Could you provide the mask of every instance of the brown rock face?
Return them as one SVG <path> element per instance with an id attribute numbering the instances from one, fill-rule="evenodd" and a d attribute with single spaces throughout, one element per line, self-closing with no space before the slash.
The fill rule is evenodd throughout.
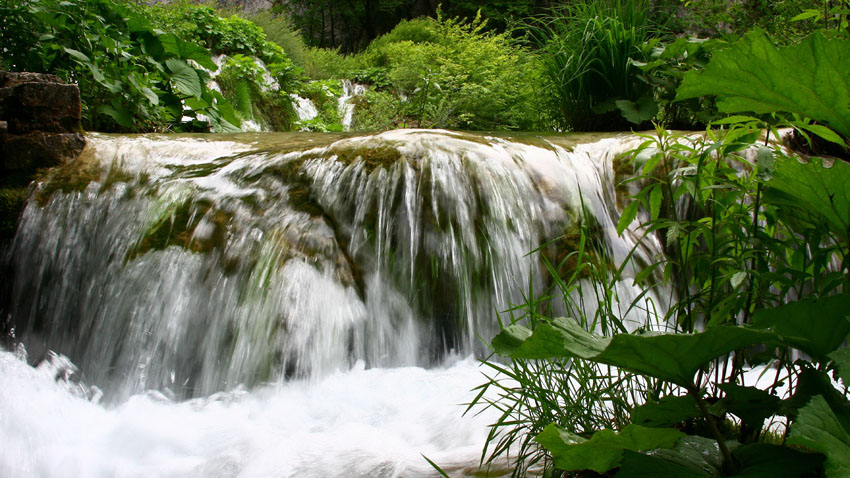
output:
<path id="1" fill-rule="evenodd" d="M 78 86 L 71 84 L 65 84 L 55 75 L 32 73 L 0 72 L 0 172 L 34 172 L 39 168 L 61 165 L 77 157 L 85 144 L 85 139 L 81 132 L 81 104 Z"/>
<path id="2" fill-rule="evenodd" d="M 81 152 L 85 144 L 84 136 L 79 133 L 50 133 L 35 131 L 23 134 L 0 134 L 0 145 L 4 159 L 4 168 L 8 171 L 25 171 L 54 166 L 62 164 L 77 157 Z"/>
<path id="3" fill-rule="evenodd" d="M 12 134 L 21 134 L 35 131 L 63 133 L 80 131 L 81 108 L 79 92 L 77 85 L 50 83 L 24 83 L 13 87 L 0 89 L 0 98 L 6 97 L 0 108 L 0 113 L 6 120 L 8 124 L 8 132 Z M 11 90 L 8 94 L 2 91 L 6 89 Z"/>

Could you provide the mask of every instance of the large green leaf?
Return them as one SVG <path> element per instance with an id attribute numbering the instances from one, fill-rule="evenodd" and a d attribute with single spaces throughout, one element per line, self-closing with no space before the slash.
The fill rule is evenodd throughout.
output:
<path id="1" fill-rule="evenodd" d="M 166 60 L 166 65 L 172 73 L 172 78 L 175 90 L 180 93 L 189 96 L 200 98 L 203 93 L 204 88 L 196 71 L 184 61 L 172 58 Z"/>
<path id="2" fill-rule="evenodd" d="M 759 343 L 773 343 L 778 341 L 777 335 L 770 330 L 759 330 L 741 327 L 714 327 L 704 332 L 695 334 L 661 334 L 657 333 L 633 334 L 619 334 L 612 337 L 599 337 L 584 330 L 574 319 L 557 318 L 539 326 L 533 333 L 526 328 L 515 324 L 504 329 L 492 342 L 496 353 L 517 358 L 540 359 L 550 357 L 577 357 L 616 366 L 620 368 L 655 377 L 691 388 L 695 372 L 714 358 L 744 347 Z"/>
<path id="3" fill-rule="evenodd" d="M 772 330 L 783 337 L 785 342 L 819 359 L 825 359 L 826 355 L 838 348 L 844 341 L 850 331 L 850 294 L 844 294 L 820 298 L 799 300 L 775 308 L 759 310 L 753 317 L 753 327 Z"/>
<path id="4" fill-rule="evenodd" d="M 130 128 L 134 126 L 133 116 L 130 112 L 123 108 L 116 108 L 107 104 L 98 105 L 97 111 L 102 114 L 105 114 L 111 117 L 120 125 L 127 128 Z"/>
<path id="5" fill-rule="evenodd" d="M 198 45 L 182 40 L 174 34 L 173 33 L 163 34 L 158 37 L 165 52 L 175 56 L 179 59 L 196 61 L 200 66 L 212 71 L 216 71 L 218 67 L 212 59 L 208 50 Z"/>
<path id="6" fill-rule="evenodd" d="M 850 240 L 850 164 L 836 160 L 833 165 L 827 168 L 819 158 L 812 158 L 807 164 L 794 159 L 786 159 L 776 163 L 772 178 L 768 182 L 764 201 L 778 206 L 782 209 L 789 209 L 808 216 L 815 215 L 826 221 L 832 231 L 846 243 Z"/>
<path id="7" fill-rule="evenodd" d="M 701 413 L 697 405 L 692 396 L 688 395 L 684 396 L 668 396 L 663 398 L 657 402 L 648 402 L 641 406 L 635 408 L 632 413 L 632 422 L 639 425 L 649 427 L 667 427 L 675 425 L 689 419 L 701 416 Z"/>
<path id="8" fill-rule="evenodd" d="M 618 472 L 614 476 L 618 478 L 656 478 L 660 477 L 669 478 L 709 478 L 716 476 L 700 468 L 694 463 L 682 460 L 674 461 L 667 460 L 655 455 L 649 455 L 642 453 L 625 450 Z"/>
<path id="9" fill-rule="evenodd" d="M 748 425 L 753 429 L 762 429 L 765 419 L 779 413 L 782 402 L 780 398 L 758 388 L 740 386 L 733 383 L 724 383 L 718 386 L 726 396 L 712 406 L 712 412 L 718 415 L 728 411 L 740 418 L 744 424 Z"/>
<path id="10" fill-rule="evenodd" d="M 590 470 L 603 473 L 620 466 L 625 450 L 638 451 L 646 451 L 661 448 L 669 448 L 686 435 L 678 430 L 649 428 L 633 425 L 626 426 L 619 433 L 606 429 L 598 431 L 588 440 L 563 430 L 554 424 L 550 424 L 534 439 L 551 453 L 556 467 L 563 470 Z"/>
<path id="11" fill-rule="evenodd" d="M 716 51 L 705 69 L 687 73 L 677 92 L 677 100 L 713 95 L 718 97 L 717 107 L 720 111 L 728 113 L 748 112 L 763 113 L 782 112 L 795 113 L 821 122 L 846 137 L 850 137 L 850 54 L 850 40 L 834 38 L 827 39 L 818 31 L 796 45 L 778 49 L 762 31 L 756 30 L 747 34 L 727 49 Z"/>
<path id="12" fill-rule="evenodd" d="M 842 424 L 822 396 L 814 396 L 807 405 L 800 410 L 796 420 L 791 427 L 788 442 L 790 444 L 802 445 L 813 450 L 819 451 L 826 455 L 826 465 L 827 477 L 845 477 L 850 476 L 850 433 Z"/>
<path id="13" fill-rule="evenodd" d="M 760 478 L 775 477 L 792 478 L 810 476 L 824 462 L 824 458 L 821 454 L 805 453 L 788 447 L 761 443 L 754 443 L 738 447 L 732 452 L 741 467 L 734 478 Z"/>
<path id="14" fill-rule="evenodd" d="M 829 354 L 829 358 L 833 360 L 835 364 L 836 372 L 837 377 L 841 379 L 845 387 L 850 387 L 850 347 L 844 347 Z"/>

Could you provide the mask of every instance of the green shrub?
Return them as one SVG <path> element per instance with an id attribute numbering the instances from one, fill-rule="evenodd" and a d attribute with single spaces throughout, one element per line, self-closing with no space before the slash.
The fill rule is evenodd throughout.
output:
<path id="1" fill-rule="evenodd" d="M 228 102 L 219 94 L 206 88 L 208 74 L 203 70 L 216 68 L 208 51 L 173 34 L 156 30 L 138 8 L 125 6 L 112 0 L 44 0 L 23 2 L 4 0 L 0 5 L 0 15 L 3 27 L 0 31 L 0 44 L 4 45 L 2 67 L 17 71 L 49 72 L 79 84 L 83 108 L 83 126 L 88 129 L 107 131 L 146 131 L 184 128 L 180 117 L 202 113 L 209 117 L 218 130 L 233 130 L 238 123 Z"/>
<path id="2" fill-rule="evenodd" d="M 310 78 L 320 80 L 345 78 L 352 71 L 356 69 L 356 60 L 351 56 L 342 55 L 338 50 L 311 47 L 305 51 L 303 63 L 300 65 L 304 70 L 306 75 Z"/>
<path id="3" fill-rule="evenodd" d="M 401 101 L 395 95 L 381 91 L 368 90 L 364 95 L 354 98 L 355 112 L 351 129 L 357 131 L 375 131 L 388 130 L 408 126 L 405 122 Z"/>
<path id="4" fill-rule="evenodd" d="M 268 11 L 264 11 L 251 14 L 243 14 L 246 18 L 264 30 L 266 40 L 274 43 L 280 46 L 285 54 L 296 64 L 303 67 L 307 58 L 309 48 L 300 34 L 295 28 L 287 17 L 283 15 L 274 15 Z"/>
<path id="5" fill-rule="evenodd" d="M 388 34 L 375 40 L 357 59 L 359 67 L 356 71 L 368 70 L 386 72 L 387 87 L 406 100 L 403 105 L 404 115 L 409 117 L 421 126 L 466 129 L 535 129 L 540 123 L 532 89 L 537 80 L 538 68 L 533 56 L 515 44 L 507 35 L 484 32 L 484 23 L 479 19 L 466 24 L 457 20 L 435 19 L 421 19 L 404 22 Z"/>
<path id="6" fill-rule="evenodd" d="M 753 28 L 760 28 L 782 43 L 791 43 L 812 32 L 815 28 L 824 25 L 821 21 L 813 22 L 826 10 L 846 8 L 846 0 L 827 2 L 816 0 L 786 0 L 782 1 L 750 0 L 731 2 L 724 0 L 691 0 L 684 5 L 676 0 L 663 0 L 653 3 L 654 18 L 663 23 L 670 32 L 679 35 L 729 39 L 733 40 Z M 796 21 L 795 17 L 807 11 L 819 12 L 805 21 Z M 829 22 L 831 27 L 835 22 Z"/>

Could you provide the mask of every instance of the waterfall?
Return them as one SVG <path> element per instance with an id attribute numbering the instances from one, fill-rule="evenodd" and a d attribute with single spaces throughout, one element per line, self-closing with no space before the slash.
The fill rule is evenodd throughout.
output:
<path id="1" fill-rule="evenodd" d="M 312 101 L 306 98 L 301 97 L 291 92 L 290 96 L 294 102 L 293 105 L 297 115 L 298 121 L 307 121 L 316 118 L 318 115 L 318 111 Z"/>
<path id="2" fill-rule="evenodd" d="M 20 343 L 18 351 L 0 353 L 0 407 L 14 418 L 0 424 L 0 435 L 8 445 L 0 457 L 0 475 L 65 476 L 67 461 L 73 476 L 258 476 L 273 470 L 283 476 L 329 476 L 345 468 L 350 476 L 425 476 L 429 469 L 418 453 L 461 467 L 476 463 L 492 415 L 460 420 L 461 406 L 480 379 L 472 357 L 487 354 L 479 337 L 489 341 L 498 330 L 497 313 L 546 286 L 545 269 L 529 252 L 578 227 L 583 206 L 593 217 L 614 261 L 622 261 L 635 244 L 628 234 L 618 237 L 612 156 L 636 146 L 636 139 L 608 138 L 580 145 L 567 137 L 515 139 L 428 130 L 403 130 L 362 137 L 310 134 L 135 136 L 92 135 L 80 160 L 55 172 L 36 187 L 2 265 L 13 277 L 0 292 L 0 310 Z M 30 462 L 19 457 L 32 440 L 45 442 Z M 57 457 L 64 442 L 75 443 L 76 456 Z M 47 422 L 31 417 L 42 407 L 53 411 Z M 109 442 L 132 436 L 133 450 Z M 171 422 L 188 428 L 176 435 L 167 434 Z M 162 457 L 160 463 L 148 464 L 146 452 Z M 75 372 L 81 381 L 55 379 Z M 90 425 L 92 431 L 83 440 L 78 433 Z M 102 397 L 113 411 L 93 402 Z"/>
<path id="3" fill-rule="evenodd" d="M 351 101 L 354 97 L 362 95 L 366 92 L 366 85 L 355 84 L 349 80 L 342 80 L 343 93 L 338 100 L 338 111 L 344 131 L 350 131 L 353 120 L 354 105 Z"/>

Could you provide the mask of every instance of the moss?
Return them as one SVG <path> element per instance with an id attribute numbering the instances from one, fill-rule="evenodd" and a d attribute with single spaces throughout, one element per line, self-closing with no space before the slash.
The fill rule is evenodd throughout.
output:
<path id="1" fill-rule="evenodd" d="M 144 233 L 135 246 L 128 251 L 125 260 L 130 261 L 152 250 L 161 250 L 171 246 L 177 246 L 191 252 L 202 253 L 210 251 L 224 244 L 225 240 L 225 230 L 227 223 L 231 220 L 231 215 L 223 211 L 213 209 L 211 204 L 205 201 L 196 202 L 187 198 L 169 206 L 169 211 L 151 224 Z M 205 219 L 213 224 L 213 232 L 207 237 L 199 237 L 195 235 L 196 227 Z"/>
<path id="2" fill-rule="evenodd" d="M 59 191 L 66 193 L 83 191 L 91 182 L 98 181 L 103 177 L 103 167 L 94 159 L 93 155 L 84 153 L 75 160 L 59 167 L 39 171 L 34 179 L 42 185 L 36 192 L 36 200 L 40 206 L 44 206 L 53 194 Z"/>
<path id="3" fill-rule="evenodd" d="M 0 188 L 0 246 L 1 246 L 11 241 L 15 234 L 20 216 L 26 204 L 27 190 L 21 186 L 16 188 Z"/>
<path id="4" fill-rule="evenodd" d="M 337 160 L 345 164 L 352 164 L 357 161 L 361 161 L 364 165 L 366 172 L 370 173 L 376 169 L 381 168 L 388 168 L 403 158 L 403 154 L 399 151 L 397 143 L 391 142 L 382 142 L 379 144 L 355 144 L 345 143 L 334 145 L 328 153 L 336 156 Z"/>

